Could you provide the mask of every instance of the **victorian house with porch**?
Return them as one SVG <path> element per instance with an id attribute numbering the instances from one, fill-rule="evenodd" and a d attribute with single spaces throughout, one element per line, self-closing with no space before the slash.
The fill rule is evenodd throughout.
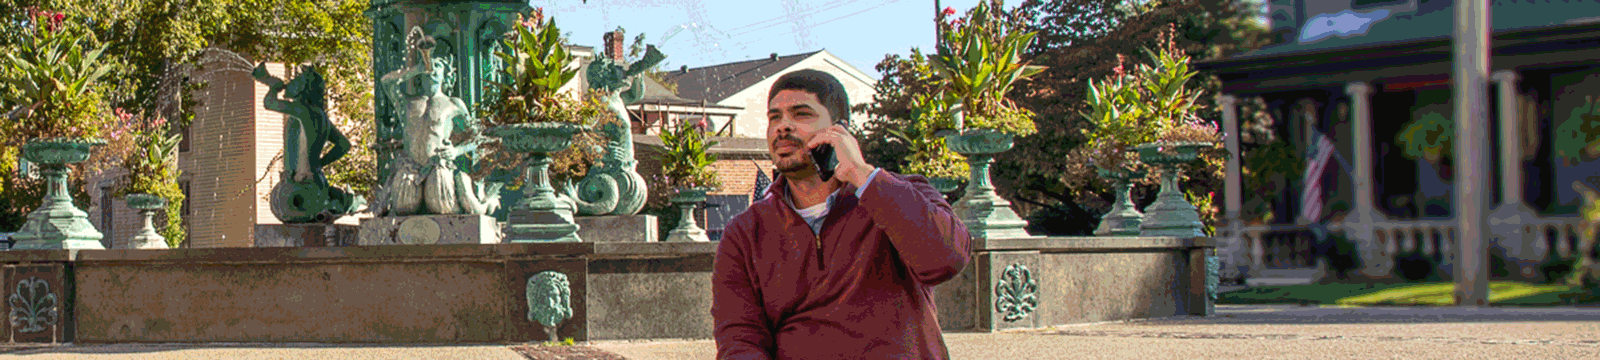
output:
<path id="1" fill-rule="evenodd" d="M 1437 277 L 1450 280 L 1456 252 L 1455 191 L 1490 192 L 1488 235 L 1494 278 L 1543 280 L 1542 264 L 1575 256 L 1582 231 L 1576 211 L 1584 200 L 1574 184 L 1600 188 L 1600 162 L 1582 148 L 1600 137 L 1600 33 L 1600 1 L 1494 1 L 1491 9 L 1489 135 L 1488 144 L 1453 143 L 1452 82 L 1452 2 L 1433 0 L 1269 0 L 1267 7 L 1276 44 L 1233 57 L 1201 62 L 1196 68 L 1223 81 L 1224 129 L 1230 154 L 1225 214 L 1228 226 L 1219 232 L 1228 241 L 1219 251 L 1237 270 L 1256 270 L 1312 267 L 1313 238 L 1306 229 L 1315 220 L 1353 241 L 1362 265 L 1353 272 L 1362 278 L 1394 278 L 1400 258 L 1431 258 Z M 1276 156 L 1307 163 L 1318 136 L 1327 136 L 1349 168 L 1330 164 L 1310 204 L 1322 204 L 1320 219 L 1304 220 L 1301 192 L 1308 182 L 1299 174 L 1286 174 L 1272 181 L 1253 181 L 1241 176 L 1241 164 L 1262 163 L 1253 157 Z M 1460 189 L 1453 182 L 1451 147 L 1488 146 L 1491 154 L 1489 189 Z M 1271 120 L 1269 128 L 1288 151 L 1268 151 L 1265 145 L 1240 143 L 1240 107 L 1245 101 L 1263 105 Z"/>

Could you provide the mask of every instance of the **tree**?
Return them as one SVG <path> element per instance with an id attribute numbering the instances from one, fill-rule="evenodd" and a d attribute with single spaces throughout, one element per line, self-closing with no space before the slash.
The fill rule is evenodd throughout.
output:
<path id="1" fill-rule="evenodd" d="M 893 135 L 891 130 L 911 128 L 916 116 L 913 101 L 918 94 L 933 94 L 942 85 L 937 82 L 936 75 L 919 48 L 911 48 L 909 57 L 902 57 L 897 54 L 888 54 L 875 67 L 882 75 L 875 85 L 877 91 L 872 102 L 856 105 L 851 111 L 865 113 L 873 119 L 862 130 L 861 144 L 866 162 L 878 165 L 891 172 L 904 173 L 912 157 L 913 150 L 909 142 Z"/>
<path id="2" fill-rule="evenodd" d="M 330 182 L 350 186 L 360 193 L 369 193 L 376 180 L 376 167 L 370 144 L 372 86 L 370 76 L 371 27 L 363 14 L 369 3 L 363 0 L 318 1 L 314 0 L 133 0 L 111 1 L 65 0 L 0 0 L 0 9 L 40 8 L 66 13 L 69 20 L 87 23 L 99 44 L 107 44 L 106 59 L 117 66 L 105 79 L 112 87 L 105 116 L 111 116 L 113 108 L 146 115 L 137 119 L 165 118 L 177 122 L 180 129 L 189 125 L 198 104 L 191 95 L 202 88 L 207 71 L 228 70 L 200 68 L 207 48 L 228 49 L 255 60 L 296 64 L 313 64 L 328 78 L 328 100 L 333 107 L 333 119 L 354 143 L 352 152 L 329 168 Z M 27 201 L 31 180 L 8 173 L 0 198 L 17 199 L 13 205 L 0 210 L 0 220 L 19 218 L 38 204 Z M 109 165 L 121 163 L 129 144 L 113 135 L 110 146 L 102 147 L 74 176 L 75 184 Z M 27 11 L 0 11 L 0 52 L 11 52 L 26 25 Z M 0 148 L 0 162 L 15 163 L 15 149 Z M 0 221 L 0 229 L 16 228 L 21 223 Z M 14 108 L 13 104 L 0 104 L 4 109 Z M 76 184 L 72 191 L 83 191 Z"/>
<path id="3" fill-rule="evenodd" d="M 1117 57 L 1142 58 L 1140 49 L 1154 47 L 1159 33 L 1171 24 L 1176 26 L 1178 47 L 1196 59 L 1210 59 L 1234 54 L 1265 44 L 1265 28 L 1255 20 L 1259 3 L 1246 0 L 1084 0 L 1044 1 L 1032 0 L 1020 6 L 1040 34 L 1029 55 L 1049 69 L 1010 93 L 1013 99 L 1035 112 L 1038 134 L 1018 139 L 1015 148 L 996 158 L 995 177 L 1003 195 L 1016 201 L 1019 211 L 1042 216 L 1030 216 L 1036 230 L 1052 234 L 1089 235 L 1097 219 L 1090 212 L 1102 212 L 1108 208 L 1113 194 L 1108 188 L 1085 179 L 1093 176 L 1088 167 L 1073 161 L 1063 162 L 1084 140 L 1078 130 L 1091 126 L 1079 115 L 1085 109 L 1088 79 L 1105 78 L 1118 64 Z M 1220 112 L 1215 107 L 1214 97 L 1220 93 L 1220 83 L 1206 76 L 1196 84 L 1207 94 L 1200 101 L 1199 118 L 1220 123 Z M 1195 194 L 1210 194 L 1223 186 L 1221 170 L 1206 174 L 1188 174 L 1184 188 Z M 1158 189 L 1148 182 L 1134 189 L 1134 197 L 1149 203 Z M 1219 150 L 1203 157 L 1214 165 L 1223 159 Z M 1040 223 L 1061 224 L 1054 228 L 1044 228 Z M 1066 217 L 1045 219 L 1042 214 Z M 1215 223 L 1214 214 L 1207 224 Z"/>

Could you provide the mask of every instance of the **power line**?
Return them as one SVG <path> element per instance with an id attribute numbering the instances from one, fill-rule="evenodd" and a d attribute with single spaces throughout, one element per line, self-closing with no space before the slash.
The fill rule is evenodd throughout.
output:
<path id="1" fill-rule="evenodd" d="M 859 2 L 861 0 L 850 0 L 848 2 L 831 7 L 823 8 L 811 11 L 803 11 L 797 14 L 781 16 L 780 18 L 788 18 L 789 20 L 778 22 L 732 35 L 734 37 L 740 36 L 775 26 L 794 22 L 797 19 L 807 15 L 811 15 L 818 12 L 835 9 L 853 3 Z"/>
<path id="2" fill-rule="evenodd" d="M 898 2 L 900 0 L 889 0 L 856 12 L 851 13 L 815 24 L 808 27 L 808 29 L 811 28 L 861 14 L 866 12 L 889 4 Z M 755 42 L 767 39 L 757 39 L 739 43 L 732 45 L 735 47 L 740 47 Z"/>

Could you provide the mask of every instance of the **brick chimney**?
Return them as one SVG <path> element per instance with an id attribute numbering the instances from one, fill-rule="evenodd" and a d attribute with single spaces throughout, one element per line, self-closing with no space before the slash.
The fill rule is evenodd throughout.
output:
<path id="1" fill-rule="evenodd" d="M 605 45 L 605 55 L 617 63 L 623 63 L 625 55 L 624 44 L 624 34 L 623 29 L 619 28 L 612 32 L 605 33 L 604 37 Z"/>

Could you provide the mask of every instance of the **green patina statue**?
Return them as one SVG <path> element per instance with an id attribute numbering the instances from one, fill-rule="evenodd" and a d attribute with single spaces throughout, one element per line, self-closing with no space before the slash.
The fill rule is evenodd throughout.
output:
<path id="1" fill-rule="evenodd" d="M 567 196 L 576 203 L 579 215 L 632 215 L 641 210 L 646 199 L 647 189 L 643 178 L 636 171 L 637 162 L 634 157 L 631 125 L 625 104 L 637 101 L 643 96 L 644 90 L 642 79 L 638 75 L 660 63 L 666 57 L 653 46 L 648 46 L 645 55 L 639 60 L 627 65 L 617 63 L 608 57 L 597 57 L 586 69 L 590 89 L 604 92 L 607 106 L 616 121 L 605 125 L 602 129 L 609 139 L 600 165 L 593 167 L 575 189 L 571 186 L 565 186 Z"/>
<path id="2" fill-rule="evenodd" d="M 263 100 L 264 108 L 288 115 L 284 146 L 284 166 L 280 180 L 270 193 L 271 212 L 283 223 L 329 222 L 354 212 L 366 202 L 363 198 L 344 189 L 330 186 L 323 171 L 324 167 L 346 155 L 351 146 L 349 141 L 329 119 L 325 107 L 325 81 L 313 67 L 307 66 L 286 85 L 281 79 L 270 75 L 263 62 L 251 72 L 255 79 L 270 87 Z"/>
<path id="3" fill-rule="evenodd" d="M 501 183 L 485 184 L 468 176 L 481 159 L 477 147 L 490 139 L 481 135 L 482 129 L 464 102 L 459 98 L 446 95 L 443 90 L 448 74 L 453 72 L 447 58 L 430 56 L 436 42 L 419 28 L 413 28 L 407 39 L 407 65 L 382 77 L 380 86 L 384 96 L 392 105 L 403 124 L 402 151 L 391 163 L 391 174 L 379 191 L 374 212 L 378 215 L 456 214 L 479 215 L 490 214 L 498 209 Z"/>
<path id="4" fill-rule="evenodd" d="M 545 328 L 552 341 L 558 341 L 557 326 L 573 316 L 573 310 L 570 305 L 571 292 L 567 276 L 559 272 L 553 271 L 543 271 L 529 278 L 526 285 L 525 296 L 528 307 L 527 317 L 529 321 L 537 322 Z"/>

